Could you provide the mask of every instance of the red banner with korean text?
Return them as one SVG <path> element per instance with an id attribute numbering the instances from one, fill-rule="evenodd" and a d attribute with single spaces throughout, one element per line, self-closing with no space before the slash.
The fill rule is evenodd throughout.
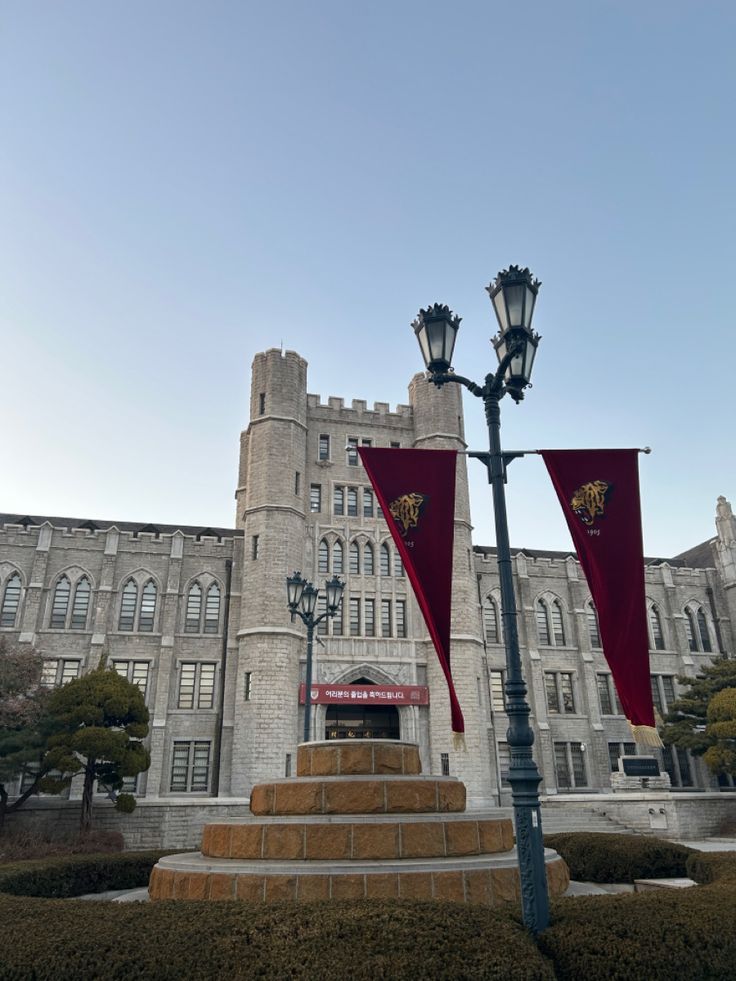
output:
<path id="1" fill-rule="evenodd" d="M 662 745 L 656 730 L 650 683 L 649 655 L 638 468 L 638 449 L 618 450 L 545 450 L 541 452 L 559 499 L 596 608 L 603 651 L 611 671 L 621 704 L 637 743 L 650 747 Z"/>
<path id="2" fill-rule="evenodd" d="M 453 733 L 464 733 L 464 720 L 455 691 L 451 673 L 450 636 L 455 497 L 456 450 L 385 449 L 360 447 L 359 452 L 416 596 L 448 685 Z"/>

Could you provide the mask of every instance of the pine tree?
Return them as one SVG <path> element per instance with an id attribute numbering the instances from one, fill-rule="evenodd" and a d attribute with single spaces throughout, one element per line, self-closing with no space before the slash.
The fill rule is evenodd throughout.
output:
<path id="1" fill-rule="evenodd" d="M 70 682 L 54 691 L 49 701 L 49 712 L 57 729 L 48 740 L 48 750 L 44 758 L 45 765 L 61 772 L 62 778 L 54 784 L 46 779 L 42 789 L 58 792 L 74 774 L 82 772 L 84 777 L 80 830 L 83 834 L 91 829 L 92 822 L 92 803 L 95 780 L 114 796 L 118 810 L 129 812 L 136 806 L 134 796 L 121 793 L 124 778 L 134 776 L 150 766 L 150 756 L 142 741 L 148 733 L 149 714 L 139 688 L 113 670 L 100 667 Z"/>
<path id="2" fill-rule="evenodd" d="M 678 682 L 688 689 L 673 704 L 665 720 L 665 726 L 661 734 L 666 744 L 689 750 L 696 756 L 704 756 L 705 762 L 710 766 L 709 760 L 715 761 L 716 755 L 707 753 L 718 743 L 719 737 L 716 730 L 709 723 L 709 706 L 717 695 L 725 689 L 736 688 L 736 660 L 722 658 L 705 667 L 697 677 L 678 676 Z"/>
<path id="3" fill-rule="evenodd" d="M 32 794 L 36 793 L 46 770 L 40 764 L 46 745 L 47 707 L 49 692 L 40 685 L 43 663 L 41 655 L 29 646 L 20 647 L 9 645 L 4 638 L 0 638 L 0 831 L 4 825 L 5 815 L 20 808 Z M 34 767 L 35 777 L 21 795 L 9 804 L 10 787 L 28 764 Z"/>

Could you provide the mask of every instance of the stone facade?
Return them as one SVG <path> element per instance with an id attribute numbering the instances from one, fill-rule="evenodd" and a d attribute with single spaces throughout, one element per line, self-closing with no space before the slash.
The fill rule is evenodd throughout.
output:
<path id="1" fill-rule="evenodd" d="M 241 438 L 235 529 L 196 528 L 0 514 L 0 635 L 38 647 L 47 661 L 47 682 L 58 683 L 105 660 L 144 686 L 151 715 L 151 769 L 139 777 L 136 792 L 144 800 L 247 799 L 253 785 L 291 774 L 304 721 L 298 690 L 305 671 L 305 631 L 300 621 L 289 621 L 284 578 L 296 568 L 318 585 L 335 572 L 346 581 L 342 626 L 333 620 L 315 648 L 315 683 L 344 686 L 352 682 L 428 686 L 430 704 L 397 706 L 400 739 L 418 743 L 425 773 L 457 775 L 466 785 L 469 807 L 510 803 L 504 781 L 506 719 L 499 685 L 505 667 L 500 632 L 500 599 L 494 549 L 472 545 L 465 456 L 458 456 L 452 631 L 453 674 L 466 721 L 466 747 L 453 746 L 445 682 L 416 603 L 353 447 L 356 441 L 381 446 L 465 449 L 459 387 L 437 389 L 417 374 L 409 386 L 409 405 L 369 404 L 307 394 L 307 364 L 297 353 L 269 350 L 254 358 L 249 425 Z M 521 549 L 513 557 L 521 645 L 536 738 L 535 753 L 543 775 L 542 793 L 608 791 L 613 758 L 632 740 L 617 706 L 595 630 L 587 584 L 573 554 Z M 718 499 L 717 538 L 671 560 L 647 560 L 646 578 L 652 635 L 651 668 L 662 711 L 676 690 L 676 675 L 693 675 L 715 655 L 733 655 L 732 620 L 736 613 L 736 524 L 727 500 Z M 697 761 L 675 756 L 666 761 L 674 787 L 713 788 L 714 783 Z M 317 704 L 313 713 L 313 739 L 324 739 L 329 706 Z"/>

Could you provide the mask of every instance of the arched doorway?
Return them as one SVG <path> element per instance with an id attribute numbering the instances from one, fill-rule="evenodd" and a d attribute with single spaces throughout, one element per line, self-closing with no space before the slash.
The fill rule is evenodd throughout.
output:
<path id="1" fill-rule="evenodd" d="M 325 721 L 325 739 L 400 739 L 400 730 L 399 713 L 395 706 L 372 705 L 361 703 L 346 705 L 331 704 L 327 706 Z M 360 678 L 350 683 L 357 685 L 370 685 L 374 683 L 366 678 Z"/>

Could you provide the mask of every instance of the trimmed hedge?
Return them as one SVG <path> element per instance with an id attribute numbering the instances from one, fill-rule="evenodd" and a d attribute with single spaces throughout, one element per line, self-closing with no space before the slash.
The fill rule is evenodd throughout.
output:
<path id="1" fill-rule="evenodd" d="M 369 901 L 268 905 L 240 903 L 163 902 L 147 905 L 49 901 L 0 896 L 0 981 L 71 978 L 81 981 L 103 978 L 107 981 L 237 979 L 356 981 L 416 981 L 422 979 L 509 981 L 554 981 L 555 973 L 515 915 L 447 902 Z"/>
<path id="2" fill-rule="evenodd" d="M 685 876 L 688 857 L 695 853 L 685 846 L 655 838 L 633 835 L 623 835 L 599 833 L 571 832 L 545 835 L 544 840 L 545 845 L 557 851 L 569 866 L 571 879 L 578 881 L 608 883 L 631 883 L 638 878 L 669 878 Z"/>
<path id="3" fill-rule="evenodd" d="M 698 883 L 705 884 L 736 879 L 736 852 L 700 852 L 694 851 L 687 859 L 687 875 Z"/>
<path id="4" fill-rule="evenodd" d="M 147 885 L 153 867 L 162 855 L 171 854 L 172 850 L 88 855 L 76 855 L 30 860 L 0 866 L 0 892 L 17 896 L 56 898 L 65 898 L 112 890 L 143 887 Z"/>
<path id="5" fill-rule="evenodd" d="M 674 890 L 659 890 L 617 896 L 568 898 L 554 903 L 552 925 L 539 938 L 539 950 L 553 961 L 556 977 L 565 981 L 663 981 L 682 979 L 689 981 L 733 981 L 736 962 L 736 882 L 723 880 L 712 885 Z"/>

